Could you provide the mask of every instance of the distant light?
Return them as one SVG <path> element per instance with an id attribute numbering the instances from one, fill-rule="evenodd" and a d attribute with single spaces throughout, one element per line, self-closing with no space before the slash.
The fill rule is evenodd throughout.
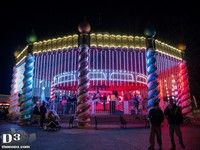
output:
<path id="1" fill-rule="evenodd" d="M 179 43 L 177 46 L 177 48 L 183 51 L 187 50 L 186 49 L 186 45 L 183 43 Z"/>

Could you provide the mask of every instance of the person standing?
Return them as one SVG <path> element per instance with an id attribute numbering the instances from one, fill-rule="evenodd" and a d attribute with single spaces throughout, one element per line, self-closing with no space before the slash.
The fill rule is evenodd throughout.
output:
<path id="1" fill-rule="evenodd" d="M 114 114 L 116 110 L 116 101 L 118 97 L 117 98 L 118 94 L 116 90 L 115 92 L 113 89 L 112 94 L 110 98 L 110 114 Z"/>
<path id="2" fill-rule="evenodd" d="M 135 114 L 138 114 L 139 102 L 138 96 L 135 94 L 133 97 L 133 103 L 135 111 Z"/>
<path id="3" fill-rule="evenodd" d="M 169 126 L 169 130 L 171 142 L 171 150 L 175 150 L 176 148 L 175 142 L 174 139 L 174 132 L 175 132 L 179 139 L 179 143 L 184 150 L 185 146 L 183 142 L 182 133 L 180 127 L 180 126 L 183 122 L 183 117 L 182 112 L 180 107 L 176 105 L 173 101 L 173 99 L 170 99 L 169 102 L 169 104 L 166 108 L 164 112 L 165 115 L 168 121 Z"/>
<path id="4" fill-rule="evenodd" d="M 9 113 L 8 108 L 4 107 L 3 109 L 4 113 L 4 120 L 7 120 L 7 117 Z"/>
<path id="5" fill-rule="evenodd" d="M 150 145 L 148 149 L 150 150 L 154 150 L 155 142 L 155 136 L 157 137 L 157 141 L 159 146 L 159 150 L 163 149 L 162 148 L 162 140 L 161 125 L 164 119 L 164 115 L 163 112 L 159 106 L 159 104 L 157 101 L 154 105 L 154 107 L 149 110 L 148 118 L 150 122 L 150 135 L 149 139 Z"/>
<path id="6" fill-rule="evenodd" d="M 40 107 L 40 127 L 44 128 L 43 127 L 43 123 L 44 125 L 45 118 L 47 111 L 45 104 L 45 103 L 44 101 Z"/>
<path id="7" fill-rule="evenodd" d="M 106 110 L 106 106 L 107 98 L 106 94 L 104 94 L 102 99 L 103 101 L 103 108 L 105 112 Z"/>
<path id="8" fill-rule="evenodd" d="M 33 115 L 32 122 L 35 123 L 39 124 L 40 113 L 39 109 L 39 105 L 37 104 L 39 104 L 37 101 L 33 109 Z"/>
<path id="9" fill-rule="evenodd" d="M 93 93 L 92 104 L 92 114 L 96 114 L 96 104 L 98 100 L 97 98 L 97 94 L 95 93 Z"/>

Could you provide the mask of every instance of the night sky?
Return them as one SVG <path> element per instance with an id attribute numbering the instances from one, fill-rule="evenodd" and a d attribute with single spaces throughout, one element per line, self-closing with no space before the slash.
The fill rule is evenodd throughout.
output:
<path id="1" fill-rule="evenodd" d="M 181 42 L 186 43 L 187 47 L 186 58 L 188 62 L 189 76 L 190 86 L 192 94 L 199 97 L 200 89 L 200 60 L 200 14 L 198 11 L 197 4 L 193 4 L 188 3 L 179 1 L 176 2 L 167 0 L 166 1 L 148 2 L 143 1 L 139 2 L 132 2 L 121 0 L 121 2 L 111 1 L 94 1 L 93 4 L 89 2 L 78 2 L 74 1 L 69 3 L 63 3 L 57 0 L 52 2 L 31 1 L 26 3 L 24 2 L 9 2 L 0 4 L 0 31 L 1 35 L 0 48 L 0 94 L 9 94 L 12 76 L 12 68 L 14 64 L 14 51 L 18 49 L 23 49 L 26 44 L 26 37 L 33 29 L 39 40 L 42 40 L 55 37 L 62 36 L 72 33 L 76 33 L 78 23 L 85 17 L 88 19 L 92 27 L 92 32 L 98 32 L 121 33 L 137 35 L 143 35 L 144 28 L 149 25 L 154 25 L 157 31 L 156 38 L 174 46 Z"/>

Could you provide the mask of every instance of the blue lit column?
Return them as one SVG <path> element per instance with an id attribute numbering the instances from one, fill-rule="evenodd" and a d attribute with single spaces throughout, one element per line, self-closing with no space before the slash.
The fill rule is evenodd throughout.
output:
<path id="1" fill-rule="evenodd" d="M 33 55 L 29 53 L 27 57 L 26 56 L 25 64 L 24 81 L 23 79 L 24 84 L 23 89 L 23 93 L 20 99 L 20 108 L 21 118 L 24 122 L 24 120 L 29 120 L 31 117 L 33 104 L 32 100 L 33 96 L 33 78 L 34 62 L 34 57 Z"/>
<path id="2" fill-rule="evenodd" d="M 23 122 L 30 121 L 31 117 L 32 117 L 33 103 L 32 98 L 33 100 L 33 81 L 34 67 L 34 63 L 35 59 L 32 53 L 33 44 L 36 40 L 36 36 L 33 32 L 31 35 L 27 37 L 28 46 L 27 51 L 27 55 L 25 61 L 25 67 L 23 83 L 22 94 L 19 99 L 20 107 L 20 121 Z"/>
<path id="3" fill-rule="evenodd" d="M 145 30 L 146 42 L 146 61 L 147 73 L 147 77 L 148 95 L 148 106 L 149 108 L 153 107 L 155 103 L 160 101 L 159 94 L 158 85 L 158 76 L 156 70 L 157 72 L 156 61 L 156 56 L 155 45 L 155 41 L 154 37 L 156 33 L 157 32 L 153 29 L 155 28 L 148 28 Z"/>
<path id="4" fill-rule="evenodd" d="M 89 43 L 90 37 L 89 33 L 90 31 L 90 27 L 89 23 L 85 21 L 79 25 L 78 29 L 80 33 L 79 36 L 79 53 L 78 72 L 78 95 L 76 115 L 78 123 L 78 127 L 81 128 L 85 128 L 89 126 L 90 118 L 89 107 L 91 106 L 88 104 L 89 96 L 88 98 L 89 82 L 88 74 L 89 72 L 88 65 L 89 61 L 88 63 L 89 51 L 88 53 L 89 47 Z"/>

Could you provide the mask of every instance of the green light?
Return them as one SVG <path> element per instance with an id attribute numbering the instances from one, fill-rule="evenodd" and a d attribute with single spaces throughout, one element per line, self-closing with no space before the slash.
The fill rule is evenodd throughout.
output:
<path id="1" fill-rule="evenodd" d="M 152 26 L 148 26 L 144 31 L 144 35 L 147 37 L 154 37 L 156 35 L 156 31 L 154 27 Z"/>
<path id="2" fill-rule="evenodd" d="M 26 40 L 29 44 L 32 43 L 36 42 L 37 41 L 37 37 L 33 31 L 26 39 Z"/>

